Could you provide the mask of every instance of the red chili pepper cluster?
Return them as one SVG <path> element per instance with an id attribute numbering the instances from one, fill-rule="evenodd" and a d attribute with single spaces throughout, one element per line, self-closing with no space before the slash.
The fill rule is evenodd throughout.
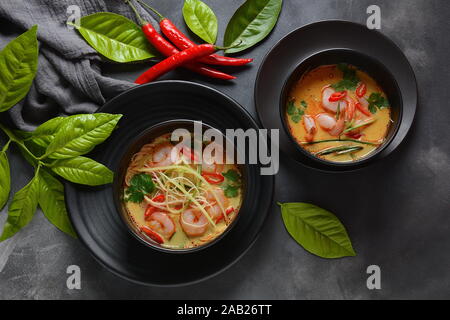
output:
<path id="1" fill-rule="evenodd" d="M 160 27 L 161 31 L 171 42 L 162 37 L 158 32 L 149 22 L 143 20 L 130 0 L 125 0 L 130 6 L 135 13 L 142 26 L 142 30 L 150 44 L 167 58 L 156 64 L 139 76 L 135 83 L 142 84 L 150 82 L 162 75 L 178 67 L 183 67 L 200 74 L 213 78 L 225 80 L 231 80 L 236 78 L 236 77 L 210 67 L 204 64 L 214 65 L 231 66 L 241 66 L 250 63 L 254 59 L 245 59 L 226 57 L 214 53 L 221 48 L 211 44 L 205 44 L 197 45 L 184 34 L 168 19 L 142 1 L 138 0 L 141 4 L 145 6 L 160 17 Z"/>

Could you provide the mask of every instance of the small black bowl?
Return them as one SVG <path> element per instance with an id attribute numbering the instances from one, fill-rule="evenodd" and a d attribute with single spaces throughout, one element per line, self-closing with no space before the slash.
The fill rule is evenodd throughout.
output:
<path id="1" fill-rule="evenodd" d="M 239 212 L 228 227 L 217 237 L 213 240 L 203 245 L 191 248 L 183 249 L 173 249 L 167 248 L 142 234 L 135 222 L 130 217 L 124 205 L 123 194 L 123 186 L 127 169 L 134 154 L 136 154 L 144 145 L 149 143 L 156 138 L 165 134 L 171 133 L 177 129 L 186 129 L 191 132 L 194 132 L 195 121 L 183 119 L 176 119 L 162 122 L 153 126 L 145 130 L 136 137 L 129 145 L 120 160 L 117 171 L 114 178 L 112 190 L 114 202 L 121 219 L 126 226 L 128 230 L 135 238 L 145 245 L 152 248 L 163 252 L 176 254 L 197 252 L 213 245 L 222 239 L 234 226 L 239 218 Z M 245 200 L 247 191 L 246 184 L 248 173 L 245 165 L 240 165 L 239 169 L 242 175 L 243 187 L 244 193 L 242 199 L 242 204 Z M 202 122 L 202 133 L 209 129 L 218 130 Z"/>
<path id="2" fill-rule="evenodd" d="M 387 68 L 379 61 L 367 55 L 357 51 L 348 49 L 332 49 L 319 52 L 312 55 L 300 62 L 284 83 L 280 97 L 280 115 L 284 130 L 298 152 L 298 156 L 301 162 L 306 165 L 317 169 L 329 171 L 348 171 L 364 167 L 377 160 L 384 149 L 391 143 L 398 131 L 402 119 L 403 105 L 400 89 L 395 78 Z M 322 65 L 330 65 L 344 63 L 354 66 L 370 75 L 378 84 L 386 94 L 390 103 L 391 115 L 393 122 L 390 127 L 385 140 L 385 142 L 369 155 L 357 161 L 343 163 L 328 161 L 315 156 L 300 146 L 290 132 L 286 117 L 286 110 L 290 92 L 293 85 L 304 75 L 308 72 Z"/>

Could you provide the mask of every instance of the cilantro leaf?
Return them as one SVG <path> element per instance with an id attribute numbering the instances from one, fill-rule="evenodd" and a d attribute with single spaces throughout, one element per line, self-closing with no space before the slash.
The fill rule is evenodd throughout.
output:
<path id="1" fill-rule="evenodd" d="M 239 190 L 239 186 L 237 186 L 227 185 L 224 189 L 224 193 L 227 198 L 233 198 L 238 196 Z"/>
<path id="2" fill-rule="evenodd" d="M 297 115 L 292 116 L 291 118 L 294 123 L 296 123 L 300 122 L 301 118 L 301 115 L 295 114 Z"/>
<path id="3" fill-rule="evenodd" d="M 360 81 L 360 80 L 357 76 L 356 71 L 357 70 L 348 66 L 350 65 L 343 63 L 341 63 L 337 65 L 337 67 L 343 74 L 343 80 L 331 85 L 331 86 L 334 90 L 338 92 L 346 90 L 350 90 L 352 91 L 356 90 L 357 86 Z"/>
<path id="4" fill-rule="evenodd" d="M 240 178 L 239 174 L 236 170 L 230 169 L 226 172 L 222 173 L 223 176 L 227 179 L 234 182 L 238 182 Z"/>
<path id="5" fill-rule="evenodd" d="M 135 203 L 139 203 L 143 201 L 145 195 L 150 193 L 154 191 L 155 186 L 150 176 L 144 173 L 140 173 L 133 176 L 130 182 L 130 187 L 126 189 L 126 201 L 134 202 Z"/>
<path id="6" fill-rule="evenodd" d="M 293 100 L 292 100 L 288 102 L 287 109 L 287 114 L 290 115 L 294 115 L 294 114 L 296 110 L 296 108 Z"/>
<path id="7" fill-rule="evenodd" d="M 381 109 L 389 107 L 389 101 L 384 97 L 383 97 L 381 93 L 377 92 L 378 93 L 372 93 L 368 99 L 369 104 L 368 108 L 369 110 L 372 114 L 376 113 L 377 109 Z"/>
<path id="8" fill-rule="evenodd" d="M 307 108 L 308 105 L 306 101 L 304 99 L 303 101 L 302 99 L 301 104 L 304 108 Z"/>

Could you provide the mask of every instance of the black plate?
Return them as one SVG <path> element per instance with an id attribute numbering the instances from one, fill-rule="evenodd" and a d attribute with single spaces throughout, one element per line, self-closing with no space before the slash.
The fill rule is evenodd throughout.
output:
<path id="1" fill-rule="evenodd" d="M 80 239 L 98 261 L 112 272 L 131 281 L 148 285 L 171 286 L 193 283 L 213 276 L 226 269 L 239 259 L 253 244 L 262 227 L 272 200 L 274 176 L 260 176 L 258 165 L 248 165 L 248 170 L 253 172 L 250 184 L 243 207 L 239 213 L 240 217 L 233 229 L 214 245 L 199 251 L 183 255 L 160 252 L 142 244 L 130 234 L 121 219 L 114 205 L 112 185 L 95 188 L 66 183 L 66 200 L 71 220 Z M 163 121 L 174 119 L 182 119 L 201 120 L 205 123 L 220 130 L 236 128 L 258 128 L 257 124 L 245 110 L 236 102 L 220 92 L 205 86 L 183 81 L 161 81 L 134 88 L 118 96 L 103 106 L 98 112 L 119 113 L 124 115 L 115 131 L 107 141 L 95 149 L 91 156 L 113 170 L 117 169 L 120 160 L 131 140 L 151 126 Z"/>
<path id="2" fill-rule="evenodd" d="M 411 126 L 416 110 L 418 97 L 416 80 L 413 70 L 405 56 L 395 43 L 381 33 L 369 29 L 365 26 L 353 22 L 332 20 L 313 23 L 300 28 L 287 35 L 276 44 L 265 57 L 259 69 L 255 86 L 255 98 L 256 110 L 263 126 L 269 129 L 280 129 L 280 149 L 294 159 L 305 165 L 324 170 L 324 166 L 315 166 L 310 162 L 304 162 L 305 157 L 298 149 L 297 145 L 292 141 L 284 128 L 280 112 L 280 104 L 283 87 L 289 77 L 301 62 L 314 55 L 327 50 L 336 49 L 346 49 L 358 52 L 381 62 L 390 72 L 396 80 L 401 96 L 403 107 L 400 124 L 396 133 L 391 142 L 381 151 L 377 155 L 377 160 L 391 153 L 402 142 Z"/>

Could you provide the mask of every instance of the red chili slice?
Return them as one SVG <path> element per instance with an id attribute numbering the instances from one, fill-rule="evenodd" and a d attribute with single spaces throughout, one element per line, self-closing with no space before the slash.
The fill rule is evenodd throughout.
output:
<path id="1" fill-rule="evenodd" d="M 364 108 L 361 103 L 357 103 L 356 106 L 357 109 L 361 111 L 361 112 L 367 116 L 371 116 L 371 115 L 370 111 Z"/>
<path id="2" fill-rule="evenodd" d="M 164 243 L 164 239 L 157 233 L 148 227 L 147 226 L 143 226 L 139 229 L 143 232 L 150 238 L 160 244 L 163 243 Z"/>
<path id="3" fill-rule="evenodd" d="M 227 209 L 226 210 L 225 212 L 227 216 L 236 210 L 232 207 L 231 207 Z M 223 213 L 222 215 L 217 218 L 216 220 L 216 224 L 220 222 L 224 217 Z"/>
<path id="4" fill-rule="evenodd" d="M 224 181 L 224 177 L 222 174 L 216 173 L 207 173 L 203 172 L 201 175 L 205 178 L 205 180 L 211 184 L 218 184 Z"/>
<path id="5" fill-rule="evenodd" d="M 361 82 L 357 88 L 356 91 L 356 95 L 361 98 L 366 94 L 367 90 L 367 86 L 363 83 Z"/>
<path id="6" fill-rule="evenodd" d="M 329 102 L 335 102 L 339 101 L 343 99 L 347 96 L 347 91 L 342 91 L 340 92 L 336 92 L 332 94 L 329 98 Z"/>
<path id="7" fill-rule="evenodd" d="M 161 194 L 157 196 L 152 199 L 152 201 L 157 202 L 164 202 L 165 200 L 165 195 L 163 194 Z"/>

